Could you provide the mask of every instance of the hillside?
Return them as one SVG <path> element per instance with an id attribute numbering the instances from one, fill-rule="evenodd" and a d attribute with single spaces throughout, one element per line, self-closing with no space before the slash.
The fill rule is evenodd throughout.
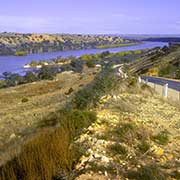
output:
<path id="1" fill-rule="evenodd" d="M 95 75 L 94 73 L 98 70 L 96 69 L 85 69 L 86 73 L 84 75 L 79 73 L 65 72 L 57 75 L 54 80 L 44 80 L 39 82 L 35 82 L 10 88 L 0 89 L 0 126 L 0 160 L 1 158 L 0 165 L 10 158 L 9 156 L 9 152 L 14 145 L 18 148 L 18 144 L 22 144 L 22 143 L 29 135 L 33 133 L 44 118 L 51 113 L 55 111 L 66 104 L 67 99 L 78 90 L 84 86 L 92 81 Z M 14 149 L 11 154 L 15 153 Z"/>
<path id="2" fill-rule="evenodd" d="M 178 45 L 173 45 L 169 47 L 160 48 L 156 48 L 152 50 L 151 50 L 143 56 L 128 64 L 127 67 L 130 73 L 145 74 L 145 75 L 156 76 L 180 79 L 180 46 Z"/>
<path id="3" fill-rule="evenodd" d="M 1 33 L 0 36 L 0 47 L 0 55 L 9 55 L 14 54 L 20 52 L 25 52 L 29 54 L 35 53 L 50 52 L 58 51 L 73 50 L 84 49 L 97 48 L 116 47 L 136 43 L 135 41 L 126 40 L 120 37 L 97 35 L 81 35 L 59 34 L 27 34 L 7 33 Z"/>
<path id="4" fill-rule="evenodd" d="M 102 67 L 101 71 L 97 71 L 95 67 L 87 68 L 86 66 L 82 73 L 63 73 L 57 76 L 55 81 L 43 81 L 0 90 L 2 115 L 4 119 L 1 119 L 1 131 L 4 136 L 1 137 L 1 162 L 9 161 L 1 166 L 0 171 L 0 180 L 30 180 L 34 179 L 55 180 L 59 180 L 63 179 L 68 180 L 74 179 L 79 180 L 104 180 L 108 179 L 117 180 L 121 179 L 144 180 L 178 180 L 180 176 L 179 171 L 179 153 L 180 142 L 179 136 L 180 120 L 179 105 L 175 106 L 157 96 L 153 90 L 145 84 L 138 85 L 134 78 L 123 79 L 116 75 L 110 64 Z"/>

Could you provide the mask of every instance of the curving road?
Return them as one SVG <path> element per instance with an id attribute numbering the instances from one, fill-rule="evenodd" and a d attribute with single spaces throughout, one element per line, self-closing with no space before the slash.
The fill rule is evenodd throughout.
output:
<path id="1" fill-rule="evenodd" d="M 176 80 L 167 79 L 156 77 L 147 76 L 143 76 L 142 79 L 144 80 L 148 80 L 148 82 L 151 82 L 159 85 L 163 85 L 168 84 L 168 87 L 177 91 L 180 91 L 180 81 Z"/>

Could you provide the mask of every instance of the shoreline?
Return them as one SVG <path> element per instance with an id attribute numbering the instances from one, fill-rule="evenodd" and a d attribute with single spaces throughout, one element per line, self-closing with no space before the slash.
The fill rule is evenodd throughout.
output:
<path id="1" fill-rule="evenodd" d="M 104 46 L 102 45 L 103 48 L 100 47 L 102 46 L 97 46 L 93 48 L 87 48 L 77 49 L 61 50 L 48 52 L 34 53 L 27 53 L 24 55 L 19 55 L 13 54 L 15 55 L 10 54 L 6 54 L 2 55 L 1 53 L 0 57 L 6 56 L 21 57 L 25 57 L 29 55 L 38 54 L 49 53 L 64 52 L 71 51 L 76 50 L 74 51 L 78 50 L 76 51 L 80 50 L 84 50 L 97 49 L 97 50 L 100 49 L 98 50 L 102 49 L 100 50 L 112 48 L 125 47 L 133 46 L 141 44 L 144 44 L 144 42 L 136 42 L 138 43 L 134 43 L 120 44 L 104 45 Z"/>

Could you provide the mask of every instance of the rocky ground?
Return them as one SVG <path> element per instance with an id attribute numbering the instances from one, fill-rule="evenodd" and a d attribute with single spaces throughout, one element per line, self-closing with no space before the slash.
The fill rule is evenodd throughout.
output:
<path id="1" fill-rule="evenodd" d="M 126 179 L 149 180 L 178 180 L 180 177 L 180 135 L 180 113 L 179 108 L 172 105 L 164 100 L 153 94 L 153 92 L 145 87 L 145 90 L 136 92 L 134 91 L 121 91 L 102 97 L 99 107 L 96 110 L 98 119 L 97 122 L 90 126 L 87 130 L 76 142 L 81 148 L 83 155 L 80 162 L 77 166 L 76 169 L 79 174 L 76 180 L 122 180 Z"/>

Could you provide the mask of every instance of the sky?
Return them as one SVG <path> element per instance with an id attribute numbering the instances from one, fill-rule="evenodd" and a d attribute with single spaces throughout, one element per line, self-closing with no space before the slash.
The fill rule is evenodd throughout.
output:
<path id="1" fill-rule="evenodd" d="M 0 32 L 4 32 L 39 33 L 56 33 L 91 34 L 180 34 L 180 0 L 2 0 L 0 4 Z"/>

